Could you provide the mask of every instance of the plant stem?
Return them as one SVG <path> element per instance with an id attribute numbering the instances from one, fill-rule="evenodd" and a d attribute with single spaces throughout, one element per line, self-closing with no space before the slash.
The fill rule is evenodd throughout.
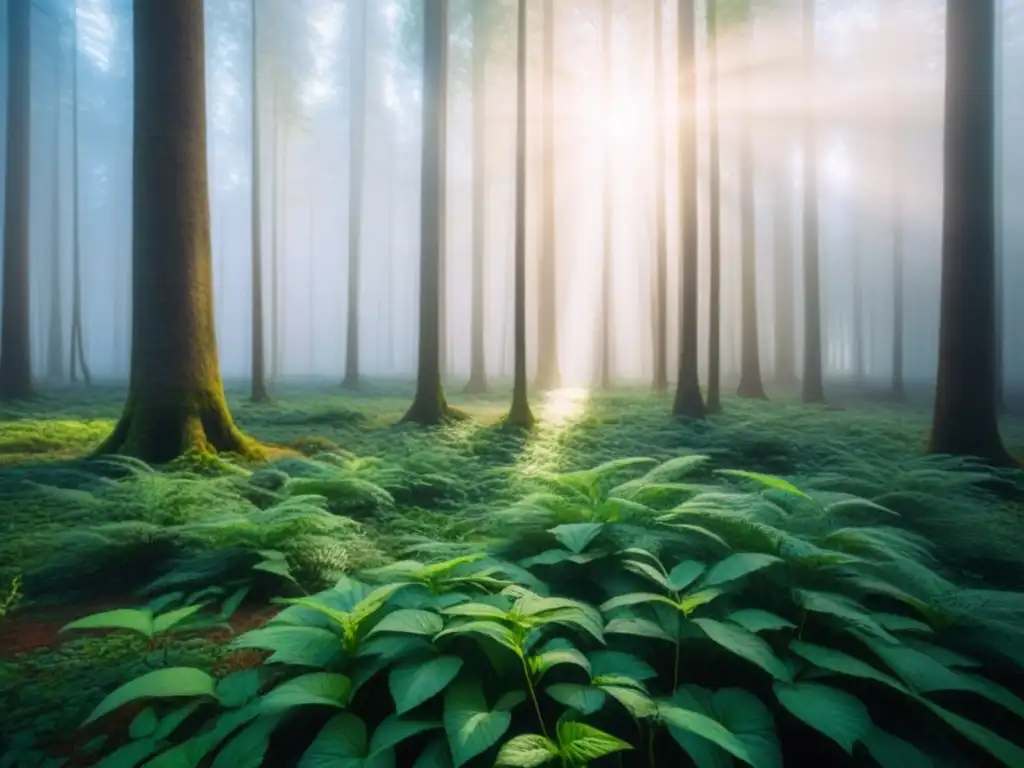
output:
<path id="1" fill-rule="evenodd" d="M 655 754 L 655 750 L 654 746 L 655 742 L 655 729 L 653 724 L 651 724 L 648 729 L 649 734 L 648 741 L 648 759 L 650 768 L 656 768 Z"/>
<path id="2" fill-rule="evenodd" d="M 678 635 L 674 641 L 675 649 L 674 660 L 672 693 L 674 693 L 678 686 L 680 655 L 680 641 Z"/>
<path id="3" fill-rule="evenodd" d="M 533 704 L 538 720 L 542 734 L 548 738 L 548 733 L 546 729 L 540 709 L 539 704 L 533 684 L 528 666 L 524 655 L 520 655 L 520 657 L 529 694 Z"/>

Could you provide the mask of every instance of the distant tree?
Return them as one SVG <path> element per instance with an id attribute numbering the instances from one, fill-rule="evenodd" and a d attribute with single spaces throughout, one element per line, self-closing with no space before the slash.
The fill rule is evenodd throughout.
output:
<path id="1" fill-rule="evenodd" d="M 596 384 L 599 389 L 606 390 L 611 388 L 612 372 L 612 321 L 611 317 L 613 312 L 611 284 L 612 274 L 612 234 L 614 211 L 612 192 L 612 158 L 609 126 L 605 124 L 602 128 L 602 224 L 603 240 L 598 325 L 597 371 Z M 609 101 L 613 68 L 613 0 L 603 0 L 601 12 L 602 16 L 601 25 L 602 85 L 605 103 Z"/>
<path id="2" fill-rule="evenodd" d="M 653 40 L 655 107 L 655 218 L 655 273 L 653 289 L 654 306 L 653 359 L 653 378 L 652 387 L 655 392 L 664 393 L 668 391 L 668 350 L 667 295 L 668 287 L 667 266 L 666 135 L 666 110 L 664 66 L 664 0 L 654 0 Z M 713 30 L 714 4 L 708 3 L 709 46 L 713 45 L 711 35 Z"/>
<path id="3" fill-rule="evenodd" d="M 62 298 L 61 284 L 62 272 L 62 249 L 61 162 L 61 117 L 63 96 L 62 60 L 64 53 L 62 27 L 59 26 L 55 41 L 54 63 L 55 92 L 51 203 L 51 252 L 49 282 L 49 310 L 46 351 L 46 376 L 52 380 L 61 380 L 64 375 Z"/>
<path id="4" fill-rule="evenodd" d="M 698 327 L 698 248 L 696 123 L 695 108 L 695 0 L 678 0 L 678 56 L 680 120 L 679 139 L 679 180 L 682 233 L 681 296 L 680 349 L 677 385 L 672 412 L 675 417 L 703 418 L 706 412 L 699 384 L 697 331 Z"/>
<path id="5" fill-rule="evenodd" d="M 709 332 L 707 410 L 713 413 L 721 411 L 720 382 L 721 378 L 721 202 L 719 113 L 718 100 L 719 85 L 718 40 L 718 0 L 707 2 L 706 19 L 708 73 L 708 99 L 710 143 L 709 150 Z"/>
<path id="6" fill-rule="evenodd" d="M 363 186 L 365 162 L 366 92 L 366 51 L 367 17 L 366 0 L 349 0 L 351 10 L 350 37 L 349 168 L 348 243 L 348 266 L 346 348 L 346 360 L 343 387 L 352 390 L 360 387 L 359 347 L 359 327 L 361 263 L 361 244 L 363 205 Z"/>
<path id="7" fill-rule="evenodd" d="M 172 2 L 134 1 L 134 57 L 133 292 L 132 358 L 129 394 L 119 423 L 97 452 L 128 454 L 152 463 L 165 463 L 188 451 L 227 451 L 254 458 L 261 456 L 263 449 L 236 429 L 226 404 L 218 361 L 214 325 L 207 166 L 206 113 L 203 0 L 176 0 Z"/>
<path id="8" fill-rule="evenodd" d="M 441 380 L 441 359 L 440 288 L 442 249 L 444 242 L 447 94 L 448 0 L 424 0 L 424 49 L 422 165 L 421 172 L 420 302 L 417 384 L 413 402 L 403 420 L 426 425 L 437 425 L 454 414 L 447 404 Z"/>
<path id="9" fill-rule="evenodd" d="M 28 398 L 33 392 L 31 360 L 29 272 L 30 84 L 30 25 L 31 3 L 14 1 L 7 4 L 7 22 L 8 36 L 6 161 L 2 287 L 2 330 L 0 334 L 0 399 Z"/>
<path id="10" fill-rule="evenodd" d="M 80 146 L 79 123 L 80 112 L 78 67 L 79 49 L 77 8 L 73 14 L 72 81 L 72 225 L 73 229 L 72 258 L 72 302 L 71 321 L 70 378 L 73 383 L 77 381 L 79 367 L 86 387 L 91 385 L 91 373 L 85 357 L 84 348 L 82 308 L 81 243 L 80 190 L 79 178 L 80 162 Z"/>
<path id="11" fill-rule="evenodd" d="M 817 165 L 818 142 L 814 101 L 817 91 L 815 28 L 816 0 L 803 0 L 803 63 L 806 81 L 804 90 L 809 102 L 805 107 L 803 121 L 803 230 L 804 282 L 804 358 L 802 384 L 802 399 L 804 403 L 825 403 L 823 376 L 819 249 L 819 225 Z"/>
<path id="12" fill-rule="evenodd" d="M 995 254 L 994 129 L 995 103 L 994 84 L 995 0 L 947 0 L 944 174 L 943 251 L 938 379 L 930 445 L 931 452 L 979 457 L 999 466 L 1015 465 L 999 435 L 996 395 Z"/>
<path id="13" fill-rule="evenodd" d="M 473 37 L 472 62 L 472 142 L 473 146 L 472 205 L 471 323 L 471 353 L 470 378 L 464 390 L 468 393 L 482 393 L 487 391 L 484 306 L 485 302 L 485 279 L 487 215 L 487 118 L 486 81 L 488 53 L 490 44 L 488 5 L 494 0 L 475 0 L 472 10 Z"/>
<path id="14" fill-rule="evenodd" d="M 528 402 L 526 346 L 526 257 L 525 253 L 526 217 L 526 141 L 527 107 L 527 17 L 526 0 L 518 0 L 517 18 L 518 22 L 517 55 L 516 150 L 514 276 L 514 327 L 514 382 L 511 408 L 506 420 L 507 425 L 523 428 L 531 428 L 535 421 Z"/>
<path id="15" fill-rule="evenodd" d="M 852 330 L 853 364 L 854 381 L 859 386 L 863 385 L 866 377 L 866 368 L 864 299 L 863 292 L 864 268 L 863 261 L 866 257 L 868 252 L 864 246 L 863 235 L 859 232 L 854 234 L 851 283 L 852 293 Z"/>
<path id="16" fill-rule="evenodd" d="M 1005 139 L 1003 106 L 1005 74 L 1005 26 L 1003 17 L 1006 12 L 1004 4 L 1007 0 L 995 0 L 994 65 L 994 87 L 995 93 L 994 116 L 994 158 L 995 176 L 994 180 L 995 198 L 996 297 L 995 322 L 996 331 L 995 367 L 996 408 L 1001 412 L 1006 411 L 1004 350 L 1005 344 L 1005 303 L 1003 287 L 1007 249 L 1005 233 L 1004 182 L 1004 165 Z"/>
<path id="17" fill-rule="evenodd" d="M 775 174 L 775 188 L 772 200 L 774 211 L 774 251 L 773 255 L 774 275 L 774 382 L 780 389 L 789 390 L 797 387 L 796 364 L 796 351 L 794 321 L 794 270 L 792 188 L 788 163 L 783 161 Z"/>
<path id="18" fill-rule="evenodd" d="M 260 99 L 258 56 L 259 46 L 257 0 L 251 0 L 251 209 L 251 400 L 258 403 L 270 400 L 266 387 L 262 261 L 261 162 Z"/>
<path id="19" fill-rule="evenodd" d="M 543 163 L 541 186 L 541 248 L 538 279 L 538 353 L 535 386 L 540 390 L 549 390 L 558 386 L 561 379 L 558 360 L 557 269 L 557 250 L 555 204 L 555 167 L 556 163 L 555 140 L 555 0 L 545 0 L 544 4 L 542 145 Z"/>

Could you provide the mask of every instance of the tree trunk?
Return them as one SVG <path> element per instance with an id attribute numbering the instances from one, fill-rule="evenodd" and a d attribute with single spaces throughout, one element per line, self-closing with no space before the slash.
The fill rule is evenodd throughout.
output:
<path id="1" fill-rule="evenodd" d="M 664 5 L 662 0 L 655 0 L 653 32 L 655 108 L 656 123 L 655 128 L 655 276 L 653 290 L 655 307 L 654 311 L 653 390 L 658 393 L 668 392 L 667 331 L 667 255 L 666 210 L 666 110 L 664 92 Z M 712 35 L 714 8 L 712 2 L 708 7 L 709 42 Z"/>
<path id="2" fill-rule="evenodd" d="M 437 425 L 453 415 L 446 402 L 441 379 L 441 360 L 440 285 L 442 252 L 444 241 L 447 93 L 448 0 L 425 0 L 424 37 L 423 128 L 421 183 L 420 305 L 417 384 L 414 400 L 403 420 L 426 425 Z"/>
<path id="3" fill-rule="evenodd" d="M 128 454 L 152 463 L 165 463 L 189 451 L 229 451 L 253 458 L 262 457 L 261 447 L 238 431 L 227 408 L 219 368 L 214 328 L 207 161 L 203 0 L 176 0 L 172 4 L 134 0 L 135 83 L 134 88 L 133 259 L 133 344 L 129 395 L 119 423 L 97 452 Z"/>
<path id="4" fill-rule="evenodd" d="M 682 248 L 680 334 L 680 349 L 677 385 L 673 406 L 673 415 L 677 417 L 700 418 L 705 417 L 705 408 L 699 385 L 698 370 L 698 283 L 697 156 L 695 122 L 696 85 L 695 80 L 695 19 L 694 0 L 680 0 L 678 8 L 678 53 L 680 124 L 679 169 L 679 183 L 682 231 L 681 238 Z"/>
<path id="5" fill-rule="evenodd" d="M 852 296 L 853 302 L 852 323 L 853 363 L 855 384 L 859 387 L 864 385 L 866 373 L 864 328 L 865 322 L 863 303 L 863 267 L 862 260 L 866 255 L 867 251 L 863 246 L 863 234 L 854 233 L 854 246 L 855 250 L 852 266 L 853 271 L 852 280 Z"/>
<path id="6" fill-rule="evenodd" d="M 62 293 L 61 289 L 62 247 L 61 227 L 62 223 L 60 159 L 61 143 L 61 104 L 62 88 L 60 60 L 63 51 L 58 40 L 58 49 L 55 70 L 57 96 L 54 109 L 53 185 L 51 202 L 52 252 L 50 265 L 49 308 L 46 373 L 48 378 L 55 381 L 62 379 L 64 374 L 63 362 Z"/>
<path id="7" fill-rule="evenodd" d="M 259 98 L 257 0 L 251 0 L 251 21 L 252 29 L 251 52 L 251 171 L 252 175 L 251 190 L 251 388 L 251 401 L 259 403 L 269 400 L 266 386 L 263 299 L 262 253 L 261 178 L 261 155 Z"/>
<path id="8" fill-rule="evenodd" d="M 1005 37 L 1003 18 L 1004 13 L 1003 0 L 995 0 L 994 53 L 994 144 L 995 234 L 995 291 L 995 376 L 996 406 L 999 413 L 1006 410 L 1005 391 L 1005 311 L 1004 282 L 1006 251 L 1004 193 L 1004 160 L 1005 142 L 1003 118 Z"/>
<path id="9" fill-rule="evenodd" d="M 281 141 L 280 119 L 277 111 L 279 102 L 278 89 L 278 82 L 275 75 L 275 97 L 271 122 L 272 132 L 271 144 L 272 148 L 273 183 L 271 189 L 271 207 L 270 216 L 272 228 L 270 273 L 271 277 L 271 323 L 271 378 L 275 381 L 280 379 L 283 369 L 281 342 L 281 326 L 280 285 L 281 281 L 280 260 L 282 222 L 280 211 L 280 201 L 281 187 L 284 181 Z"/>
<path id="10" fill-rule="evenodd" d="M 602 133 L 602 147 L 603 153 L 602 168 L 603 220 L 602 224 L 603 238 L 600 299 L 599 303 L 597 388 L 608 391 L 611 387 L 612 347 L 611 331 L 613 314 L 611 283 L 612 259 L 612 232 L 614 212 L 612 198 L 612 162 L 611 139 L 607 125 Z M 609 101 L 613 68 L 613 41 L 612 34 L 613 0 L 604 0 L 602 7 L 602 58 L 603 62 L 602 85 L 605 96 L 605 104 Z"/>
<path id="11" fill-rule="evenodd" d="M 803 124 L 804 164 L 803 205 L 804 297 L 804 360 L 802 382 L 802 399 L 804 403 L 825 403 L 823 378 L 822 337 L 819 256 L 819 220 L 817 182 L 817 148 L 816 107 L 817 79 L 815 59 L 815 0 L 803 0 L 803 54 L 806 82 L 805 92 L 808 103 L 805 104 Z"/>
<path id="12" fill-rule="evenodd" d="M 484 313 L 487 210 L 486 83 L 486 67 L 489 39 L 486 6 L 492 0 L 476 0 L 473 7 L 472 114 L 473 169 L 472 184 L 473 209 L 472 214 L 471 317 L 471 372 L 464 392 L 476 394 L 485 393 L 488 388 L 486 369 L 485 326 Z"/>
<path id="13" fill-rule="evenodd" d="M 943 254 L 938 379 L 930 447 L 931 452 L 979 457 L 1001 466 L 1016 464 L 1003 445 L 999 432 L 996 396 L 994 145 L 994 76 L 995 0 L 947 0 L 944 178 Z"/>
<path id="14" fill-rule="evenodd" d="M 26 398 L 33 393 L 30 335 L 29 232 L 29 205 L 30 77 L 30 24 L 31 2 L 8 2 L 7 124 L 2 297 L 2 331 L 0 335 L 0 399 Z"/>
<path id="15" fill-rule="evenodd" d="M 77 381 L 77 368 L 81 367 L 82 377 L 87 387 L 91 385 L 91 374 L 85 358 L 84 349 L 82 313 L 80 210 L 79 170 L 80 164 L 78 77 L 78 39 L 77 14 L 73 24 L 72 79 L 72 140 L 73 144 L 72 169 L 72 212 L 73 228 L 72 303 L 71 341 L 70 358 L 70 378 L 73 383 Z"/>
<path id="16" fill-rule="evenodd" d="M 776 187 L 773 200 L 775 217 L 774 236 L 774 316 L 775 326 L 774 367 L 774 381 L 779 388 L 788 390 L 797 388 L 794 319 L 794 266 L 792 236 L 792 193 L 788 164 L 784 161 L 776 179 Z"/>
<path id="17" fill-rule="evenodd" d="M 351 25 L 350 101 L 349 108 L 350 133 L 349 138 L 349 166 L 350 172 L 348 222 L 348 287 L 345 376 L 341 385 L 352 391 L 360 388 L 359 350 L 359 310 L 363 192 L 365 157 L 366 84 L 366 44 L 367 26 L 366 0 L 351 0 L 349 6 L 355 11 Z"/>
<path id="18" fill-rule="evenodd" d="M 512 402 L 506 422 L 509 426 L 528 429 L 534 425 L 535 420 L 528 403 L 526 345 L 526 264 L 525 245 L 526 223 L 526 133 L 527 93 L 526 70 L 527 48 L 527 23 L 526 0 L 518 0 L 517 68 L 516 143 L 516 177 L 514 271 L 514 290 L 515 294 L 514 311 L 514 374 Z"/>
<path id="19" fill-rule="evenodd" d="M 542 142 L 544 155 L 542 185 L 541 217 L 542 237 L 538 282 L 538 364 L 535 385 L 540 391 L 554 389 L 561 383 L 558 358 L 557 275 L 557 250 L 555 204 L 555 85 L 554 81 L 555 35 L 555 0 L 544 0 L 544 41 L 543 128 Z"/>

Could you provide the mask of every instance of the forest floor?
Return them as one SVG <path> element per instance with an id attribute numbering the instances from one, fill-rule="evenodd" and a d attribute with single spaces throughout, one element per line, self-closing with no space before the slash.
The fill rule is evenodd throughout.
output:
<path id="1" fill-rule="evenodd" d="M 601 394 L 562 389 L 534 400 L 539 427 L 528 436 L 504 430 L 498 425 L 509 401 L 506 388 L 480 397 L 451 396 L 473 419 L 430 430 L 397 424 L 409 402 L 408 385 L 372 385 L 359 395 L 313 384 L 282 389 L 270 405 L 249 404 L 242 389 L 228 394 L 239 426 L 260 440 L 294 449 L 295 455 L 258 469 L 192 456 L 161 472 L 129 460 L 86 461 L 81 458 L 107 434 L 120 412 L 123 394 L 119 387 L 54 391 L 26 404 L 0 407 L 0 607 L 16 576 L 25 595 L 0 623 L 0 755 L 6 742 L 25 747 L 30 734 L 51 744 L 54 738 L 88 752 L 75 729 L 105 692 L 154 664 L 195 665 L 222 672 L 260 662 L 259 652 L 230 649 L 227 629 L 147 639 L 127 634 L 59 633 L 63 624 L 93 612 L 146 604 L 152 596 L 168 590 L 241 583 L 251 587 L 250 599 L 229 618 L 234 635 L 271 616 L 266 597 L 300 589 L 284 579 L 252 581 L 253 552 L 272 550 L 287 554 L 291 575 L 310 592 L 338 575 L 402 557 L 425 557 L 497 538 L 487 514 L 522 497 L 522 480 L 538 473 L 585 469 L 612 459 L 641 456 L 665 460 L 689 453 L 710 455 L 712 466 L 781 476 L 802 489 L 850 493 L 884 502 L 902 515 L 902 523 L 933 541 L 937 560 L 961 583 L 1024 591 L 1024 480 L 1014 472 L 981 477 L 960 463 L 922 456 L 929 414 L 921 409 L 858 401 L 843 409 L 807 408 L 788 401 L 752 402 L 727 398 L 724 412 L 702 423 L 677 423 L 668 417 L 669 400 L 640 390 Z M 1024 456 L 1024 421 L 1007 418 L 1002 429 L 1011 451 Z M 309 501 L 314 496 L 326 497 L 325 508 Z"/>

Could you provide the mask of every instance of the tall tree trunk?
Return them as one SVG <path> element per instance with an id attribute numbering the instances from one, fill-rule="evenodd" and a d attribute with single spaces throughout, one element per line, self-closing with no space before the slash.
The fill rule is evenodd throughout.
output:
<path id="1" fill-rule="evenodd" d="M 680 350 L 677 384 L 672 413 L 677 417 L 701 418 L 705 417 L 705 408 L 699 384 L 698 369 L 698 245 L 696 120 L 695 111 L 696 93 L 695 70 L 695 17 L 694 0 L 678 0 L 678 55 L 680 123 L 679 142 L 679 191 L 682 229 L 681 238 L 682 248 L 680 334 Z"/>
<path id="2" fill-rule="evenodd" d="M 804 403 L 825 403 L 823 378 L 822 337 L 819 255 L 819 220 L 817 182 L 817 159 L 818 143 L 815 111 L 817 87 L 815 31 L 815 0 L 803 0 L 803 59 L 806 79 L 805 92 L 808 102 L 805 106 L 803 122 L 804 172 L 803 197 L 804 316 L 804 360 L 802 382 L 802 399 Z"/>
<path id="3" fill-rule="evenodd" d="M 472 183 L 473 208 L 472 213 L 471 319 L 471 365 L 470 378 L 464 390 L 468 393 L 482 393 L 487 391 L 484 306 L 485 302 L 485 272 L 487 209 L 487 193 L 486 67 L 489 42 L 487 8 L 492 0 L 476 0 L 473 6 L 472 113 L 473 170 Z"/>
<path id="4" fill-rule="evenodd" d="M 721 202 L 719 111 L 718 104 L 718 36 L 717 1 L 707 3 L 706 20 L 708 71 L 709 146 L 709 248 L 709 328 L 707 410 L 712 413 L 721 412 Z"/>
<path id="5" fill-rule="evenodd" d="M 994 161 L 995 175 L 994 179 L 995 199 L 995 251 L 996 255 L 995 278 L 996 291 L 995 300 L 995 375 L 996 407 L 1000 413 L 1006 409 L 1005 394 L 1005 368 L 1004 364 L 1005 342 L 1004 280 L 1006 252 L 1004 194 L 1004 159 L 1005 141 L 1003 119 L 1005 37 L 1003 20 L 1005 0 L 995 0 L 994 65 Z"/>
<path id="6" fill-rule="evenodd" d="M 542 238 L 538 280 L 538 367 L 534 385 L 540 390 L 549 390 L 557 387 L 561 380 L 558 359 L 557 272 L 557 251 L 555 201 L 555 169 L 557 154 L 555 150 L 555 0 L 545 0 L 544 13 L 543 135 L 542 140 L 544 159 L 543 165 L 541 213 Z"/>
<path id="7" fill-rule="evenodd" d="M 251 168 L 252 177 L 251 188 L 251 398 L 254 403 L 266 402 L 269 398 L 266 387 L 262 266 L 261 161 L 258 60 L 257 0 L 251 0 L 251 21 L 252 29 L 251 52 Z"/>
<path id="8" fill-rule="evenodd" d="M 349 112 L 350 129 L 349 144 L 349 166 L 350 172 L 348 222 L 348 287 L 345 375 L 342 384 L 344 388 L 354 390 L 360 387 L 359 345 L 359 302 L 361 271 L 361 244 L 363 205 L 363 184 L 365 161 L 366 82 L 366 47 L 367 23 L 366 0 L 350 0 L 350 6 L 354 11 L 351 27 L 350 97 Z"/>
<path id="9" fill-rule="evenodd" d="M 30 336 L 29 275 L 29 208 L 30 74 L 30 24 L 31 2 L 8 2 L 7 122 L 2 295 L 2 330 L 0 334 L 0 399 L 28 398 L 33 392 Z"/>
<path id="10" fill-rule="evenodd" d="M 611 389 L 612 347 L 611 329 L 613 325 L 611 316 L 613 312 L 611 282 L 613 244 L 612 239 L 614 210 L 612 199 L 612 161 L 610 129 L 605 124 L 602 134 L 602 192 L 603 196 L 602 213 L 602 225 L 603 239 L 598 328 L 598 356 L 597 387 L 602 390 Z M 613 38 L 612 34 L 613 0 L 604 0 L 602 7 L 602 85 L 605 103 L 609 103 L 612 85 Z"/>
<path id="11" fill-rule="evenodd" d="M 48 321 L 46 374 L 50 380 L 62 380 L 64 373 L 63 360 L 62 295 L 61 286 L 62 250 L 61 167 L 60 163 L 61 139 L 61 116 L 62 87 L 60 59 L 64 52 L 58 41 L 55 71 L 57 96 L 54 108 L 53 185 L 51 203 L 52 249 L 49 280 L 49 317 Z"/>
<path id="12" fill-rule="evenodd" d="M 996 391 L 994 150 L 994 80 L 995 0 L 947 0 L 944 177 L 943 255 L 938 379 L 930 447 L 931 452 L 980 457 L 998 465 L 1014 465 L 999 435 Z"/>
<path id="13" fill-rule="evenodd" d="M 153 463 L 165 463 L 187 451 L 229 451 L 257 459 L 264 452 L 236 428 L 228 410 L 221 381 L 214 328 L 207 161 L 203 0 L 178 0 L 168 3 L 134 0 L 135 83 L 134 88 L 133 261 L 133 344 L 129 394 L 121 419 L 98 452 L 129 454 Z"/>
<path id="14" fill-rule="evenodd" d="M 666 173 L 666 110 L 664 90 L 664 0 L 655 0 L 654 7 L 653 40 L 655 105 L 655 234 L 654 323 L 653 378 L 652 387 L 655 392 L 664 393 L 668 391 L 667 330 L 667 290 Z M 714 3 L 708 3 L 709 42 L 711 38 L 714 13 Z"/>
<path id="15" fill-rule="evenodd" d="M 441 292 L 440 287 L 442 252 L 444 242 L 446 167 L 448 0 L 425 0 L 424 44 L 423 126 L 421 184 L 420 304 L 417 385 L 413 402 L 403 420 L 426 425 L 437 425 L 452 415 L 445 398 L 441 378 L 441 329 L 440 316 Z"/>
<path id="16" fill-rule="evenodd" d="M 774 376 L 775 385 L 783 389 L 795 389 L 797 383 L 794 320 L 794 265 L 792 235 L 792 192 L 788 164 L 784 160 L 777 174 L 775 193 L 773 197 L 775 221 L 774 226 L 774 319 L 775 323 Z"/>
<path id="17" fill-rule="evenodd" d="M 528 402 L 527 382 L 526 335 L 526 256 L 525 252 L 526 218 L 526 147 L 527 105 L 527 21 L 526 0 L 518 0 L 516 133 L 516 176 L 514 270 L 514 290 L 515 294 L 514 311 L 514 373 L 512 403 L 506 422 L 510 426 L 527 429 L 533 426 L 535 421 Z"/>
<path id="18" fill-rule="evenodd" d="M 852 266 L 853 270 L 852 281 L 852 297 L 853 301 L 852 324 L 853 359 L 854 379 L 857 386 L 861 386 L 865 383 L 866 372 L 864 327 L 865 323 L 863 300 L 863 268 L 862 259 L 866 257 L 867 250 L 863 247 L 862 236 L 855 235 L 855 252 Z"/>
<path id="19" fill-rule="evenodd" d="M 281 279 L 280 260 L 282 224 L 280 210 L 280 201 L 281 187 L 284 182 L 281 141 L 280 119 L 278 113 L 279 97 L 278 80 L 275 74 L 274 81 L 274 101 L 271 120 L 272 136 L 271 140 L 272 152 L 273 181 L 271 189 L 271 206 L 270 217 L 272 229 L 271 238 L 271 260 L 270 269 L 271 283 L 270 287 L 271 293 L 270 309 L 271 313 L 270 329 L 271 333 L 271 379 L 277 381 L 282 375 L 281 323 L 280 288 Z"/>
<path id="20" fill-rule="evenodd" d="M 73 230 L 72 259 L 72 305 L 70 367 L 70 380 L 75 383 L 78 377 L 77 368 L 81 368 L 82 377 L 87 387 L 91 384 L 91 374 L 85 358 L 84 350 L 82 309 L 80 191 L 79 178 L 80 158 L 78 76 L 78 26 L 76 13 L 73 24 L 72 79 L 72 219 Z"/>

